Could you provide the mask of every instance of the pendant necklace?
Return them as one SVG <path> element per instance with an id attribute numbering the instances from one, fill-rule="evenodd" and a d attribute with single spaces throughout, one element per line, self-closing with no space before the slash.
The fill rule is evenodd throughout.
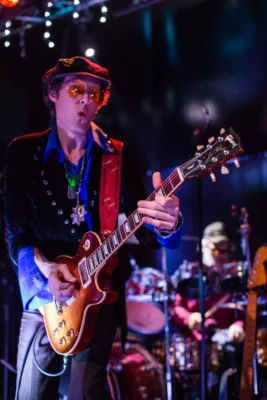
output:
<path id="1" fill-rule="evenodd" d="M 77 176 L 71 175 L 67 170 L 66 165 L 65 163 L 66 174 L 68 181 L 68 189 L 67 194 L 68 198 L 72 200 L 76 199 L 76 206 L 72 208 L 73 213 L 71 214 L 72 224 L 76 224 L 79 226 L 81 222 L 85 221 L 85 220 L 84 216 L 88 213 L 85 209 L 84 204 L 80 204 L 80 194 L 82 182 L 85 163 L 85 155 L 84 153 L 81 169 L 79 175 Z"/>

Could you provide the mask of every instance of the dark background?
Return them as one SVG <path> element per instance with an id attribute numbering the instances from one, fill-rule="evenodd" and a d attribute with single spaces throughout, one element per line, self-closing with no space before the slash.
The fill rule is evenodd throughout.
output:
<path id="1" fill-rule="evenodd" d="M 106 3 L 109 10 L 107 24 L 99 23 L 100 6 L 93 7 L 87 17 L 87 22 L 74 21 L 71 16 L 54 21 L 51 32 L 56 48 L 50 50 L 42 37 L 45 30 L 44 24 L 27 31 L 25 35 L 26 58 L 20 56 L 19 36 L 12 36 L 10 48 L 4 48 L 4 40 L 0 40 L 0 172 L 3 168 L 6 146 L 14 137 L 47 128 L 49 124 L 49 115 L 42 101 L 41 77 L 47 69 L 52 67 L 59 57 L 70 57 L 84 54 L 85 48 L 94 47 L 97 53 L 93 59 L 109 69 L 112 82 L 112 95 L 110 103 L 96 120 L 109 135 L 123 140 L 132 147 L 138 161 L 144 167 L 144 178 L 148 191 L 151 191 L 151 171 L 160 170 L 165 177 L 175 168 L 193 155 L 197 144 L 206 142 L 210 136 L 218 135 L 220 128 L 232 126 L 240 136 L 245 153 L 240 159 L 241 169 L 237 169 L 229 162 L 230 175 L 222 176 L 217 171 L 217 184 L 212 184 L 208 176 L 202 180 L 203 226 L 217 219 L 226 221 L 232 229 L 237 248 L 237 257 L 241 257 L 239 246 L 240 236 L 237 231 L 240 221 L 231 214 L 231 206 L 247 207 L 250 216 L 252 256 L 259 246 L 267 241 L 266 229 L 267 219 L 266 207 L 267 165 L 267 0 L 216 0 L 212 1 L 178 0 L 165 0 L 148 7 L 149 2 L 141 1 L 135 9 L 129 0 L 111 0 Z M 170 275 L 176 270 L 184 258 L 196 260 L 196 239 L 199 234 L 200 218 L 199 197 L 199 181 L 195 179 L 184 184 L 178 192 L 184 217 L 183 238 L 179 251 L 167 251 L 167 264 Z M 10 282 L 12 294 L 6 286 L 2 284 L 3 304 L 8 301 L 13 316 L 19 313 L 20 307 L 15 280 L 9 264 L 4 260 L 1 265 L 2 282 Z M 140 266 L 161 267 L 161 252 L 155 255 L 147 254 L 137 245 L 130 245 L 129 250 Z M 44 10 L 44 1 L 21 1 L 19 8 L 0 10 L 0 32 L 6 19 L 23 11 L 26 6 Z M 10 361 L 15 362 L 17 326 L 13 319 Z"/>

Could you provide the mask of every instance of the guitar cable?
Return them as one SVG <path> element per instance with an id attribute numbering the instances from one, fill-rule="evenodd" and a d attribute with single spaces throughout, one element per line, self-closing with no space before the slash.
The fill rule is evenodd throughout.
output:
<path id="1" fill-rule="evenodd" d="M 49 373 L 41 368 L 37 361 L 35 351 L 35 346 L 39 332 L 40 332 L 44 329 L 44 325 L 41 325 L 34 335 L 29 343 L 24 356 L 21 367 L 20 372 L 17 378 L 16 390 L 14 400 L 18 400 L 19 390 L 21 382 L 22 376 L 27 358 L 32 345 L 33 351 L 33 357 L 35 364 L 41 373 L 50 377 L 56 377 L 61 376 L 65 372 L 68 365 L 69 360 L 68 356 L 63 356 L 63 367 L 61 371 L 57 373 L 53 374 Z"/>
<path id="2" fill-rule="evenodd" d="M 44 325 L 41 325 L 37 332 L 36 333 L 33 342 L 33 358 L 36 366 L 39 370 L 42 373 L 47 376 L 52 377 L 57 377 L 63 375 L 66 370 L 67 367 L 69 362 L 69 356 L 63 356 L 63 366 L 62 370 L 57 373 L 50 373 L 42 369 L 39 364 L 36 357 L 35 351 L 35 347 L 38 335 L 41 330 L 45 330 Z"/>

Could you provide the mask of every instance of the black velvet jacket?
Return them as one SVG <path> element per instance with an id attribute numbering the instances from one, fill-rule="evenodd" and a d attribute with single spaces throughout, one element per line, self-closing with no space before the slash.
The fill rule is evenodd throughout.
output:
<path id="1" fill-rule="evenodd" d="M 4 181 L 4 192 L 6 233 L 11 259 L 16 270 L 17 266 L 18 256 L 20 249 L 26 246 L 37 246 L 48 259 L 52 260 L 57 256 L 62 254 L 73 256 L 83 235 L 88 229 L 86 222 L 81 223 L 80 227 L 71 224 L 72 207 L 76 205 L 76 200 L 67 199 L 67 180 L 65 174 L 64 164 L 58 161 L 58 154 L 55 149 L 51 152 L 46 162 L 44 162 L 44 154 L 50 130 L 40 133 L 27 135 L 14 140 L 9 146 L 6 161 Z M 88 182 L 89 203 L 87 207 L 90 214 L 94 231 L 99 233 L 99 194 L 101 163 L 101 155 L 111 152 L 112 141 L 110 144 L 108 137 L 93 123 L 93 155 Z M 129 166 L 125 150 L 123 150 L 123 159 L 120 212 L 124 212 L 128 217 L 137 207 L 137 201 L 146 198 L 146 194 L 140 178 L 136 175 L 136 171 Z M 128 279 L 130 271 L 120 263 L 113 275 L 112 282 L 113 289 L 119 292 L 119 303 L 124 303 L 124 283 Z M 160 248 L 154 233 L 142 226 L 136 234 L 140 243 L 154 249 Z"/>

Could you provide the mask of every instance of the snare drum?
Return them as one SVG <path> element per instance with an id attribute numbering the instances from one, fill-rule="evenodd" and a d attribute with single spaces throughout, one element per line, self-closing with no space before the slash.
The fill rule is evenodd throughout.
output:
<path id="1" fill-rule="evenodd" d="M 122 353 L 121 343 L 115 342 L 112 348 L 108 370 L 108 381 L 111 395 L 114 400 L 140 400 L 144 399 L 151 400 L 166 400 L 164 378 L 163 366 L 159 364 L 155 358 L 142 346 L 138 344 L 134 344 L 126 343 L 125 349 L 127 354 Z"/>
<path id="2" fill-rule="evenodd" d="M 161 304 L 163 300 L 165 283 L 164 276 L 161 272 L 149 267 L 141 269 L 139 269 L 133 272 L 126 284 L 126 305 L 128 325 L 129 328 L 141 334 L 156 334 L 163 330 L 165 325 L 165 318 L 163 308 Z M 174 301 L 175 296 L 174 292 L 172 295 Z M 172 289 L 168 289 L 168 293 L 170 293 Z"/>
<path id="3" fill-rule="evenodd" d="M 186 372 L 195 373 L 200 372 L 201 361 L 200 356 L 200 342 L 190 338 L 185 338 L 179 335 L 175 334 L 171 336 L 170 343 L 170 363 L 173 369 L 180 372 Z M 216 342 L 206 343 L 206 348 L 207 370 L 210 372 L 216 372 L 222 364 L 223 358 L 222 346 Z M 152 347 L 152 353 L 163 365 L 165 362 L 165 341 L 156 341 Z"/>

